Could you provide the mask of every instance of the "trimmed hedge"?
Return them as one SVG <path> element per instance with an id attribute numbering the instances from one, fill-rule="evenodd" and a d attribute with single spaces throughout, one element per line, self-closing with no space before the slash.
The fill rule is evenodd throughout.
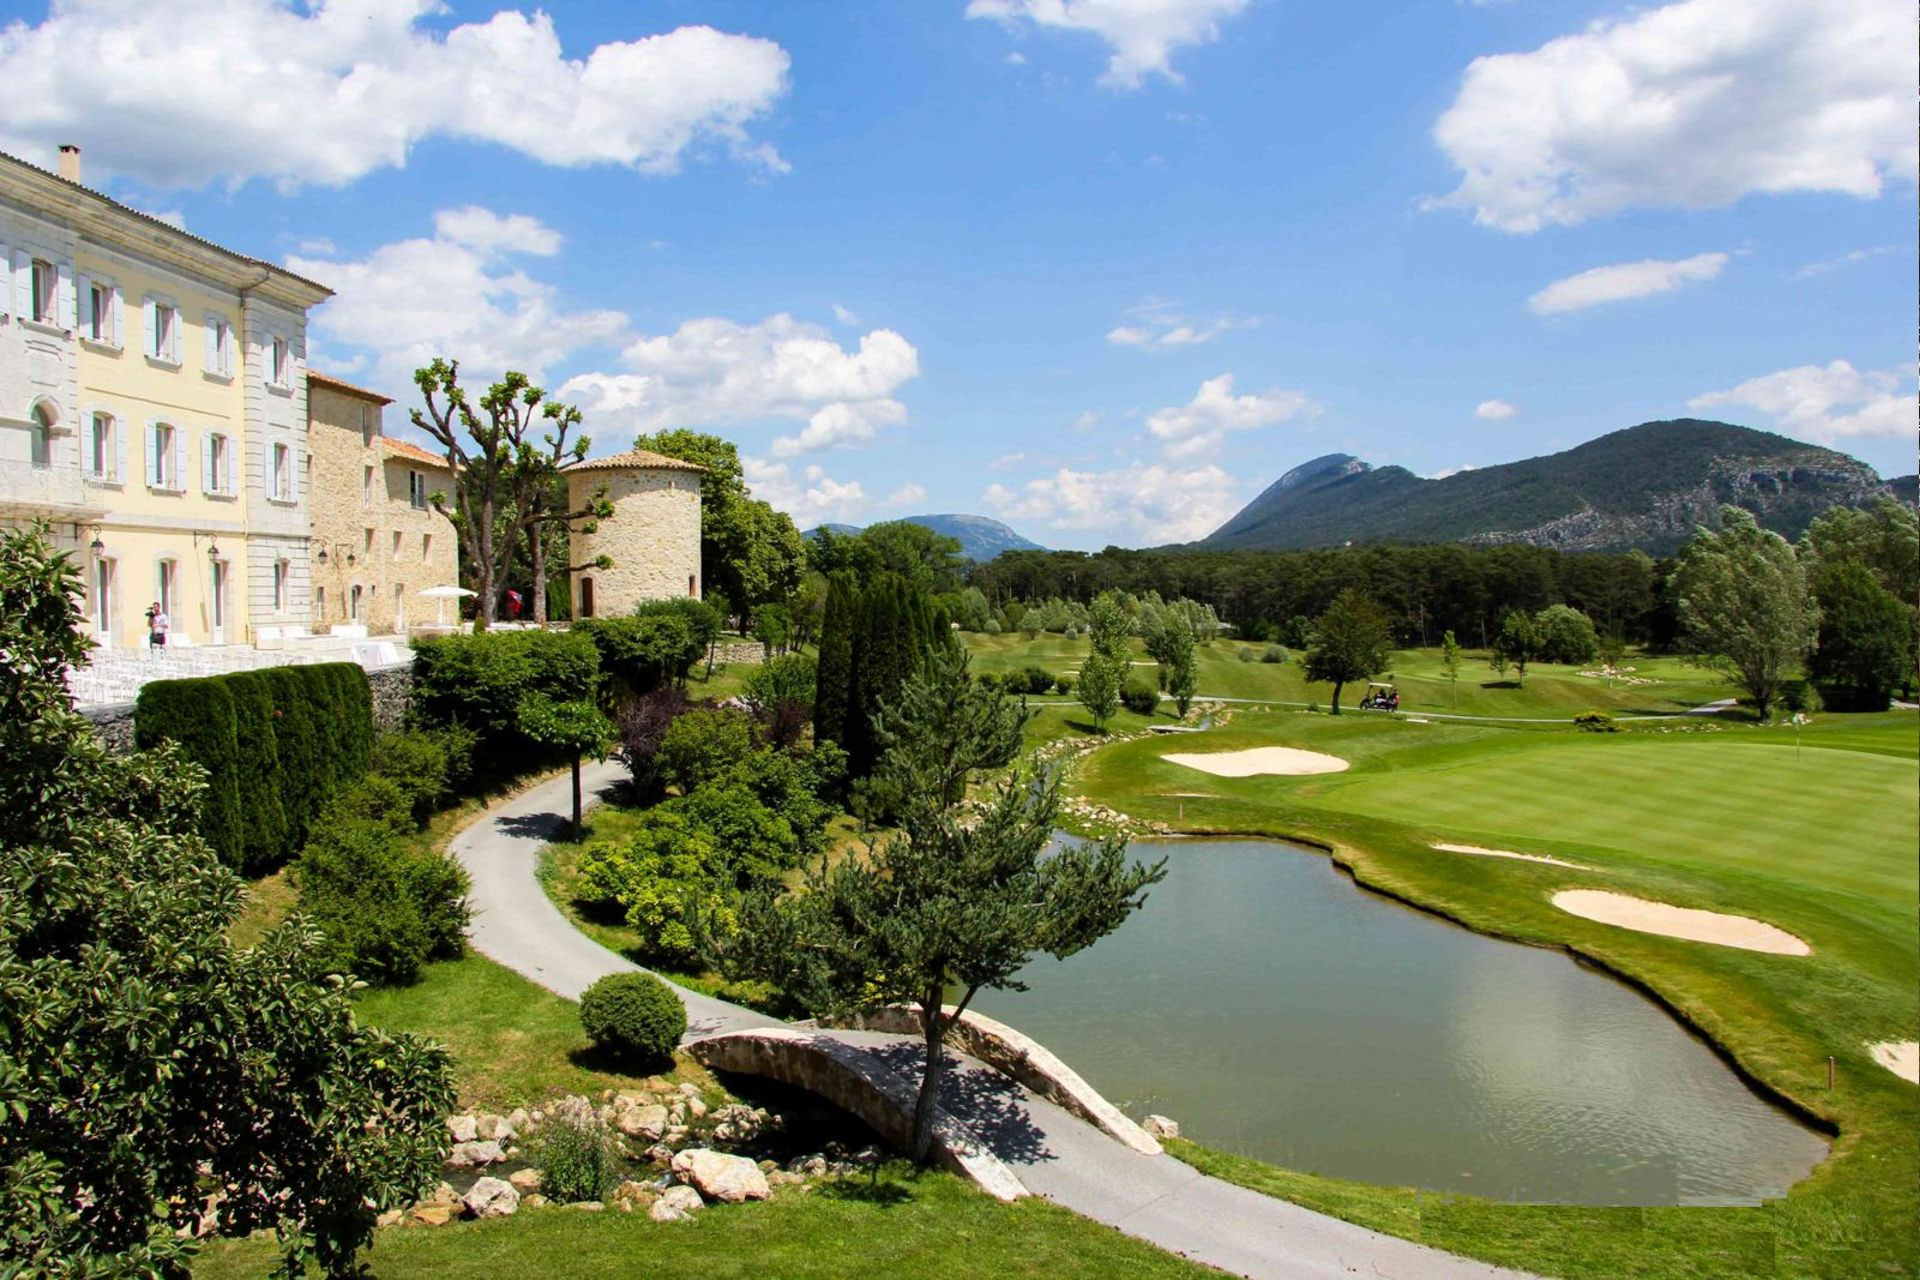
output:
<path id="1" fill-rule="evenodd" d="M 599 654 L 592 639 L 585 632 L 511 631 L 416 639 L 410 716 L 415 724 L 429 729 L 461 725 L 479 735 L 483 750 L 523 743 L 518 731 L 518 707 L 527 694 L 542 693 L 557 703 L 592 699 L 599 676 Z"/>
<path id="2" fill-rule="evenodd" d="M 669 1061 L 687 1027 L 686 1010 L 678 997 L 652 974 L 627 972 L 608 975 L 593 983 L 581 996 L 580 1015 L 584 1031 L 595 1046 L 616 1060 L 636 1067 Z"/>
<path id="3" fill-rule="evenodd" d="M 135 711 L 135 745 L 141 750 L 172 739 L 209 774 L 209 791 L 200 815 L 200 832 L 225 863 L 251 875 L 270 870 L 303 844 L 318 814 L 340 789 L 367 772 L 372 750 L 371 692 L 364 671 L 355 663 L 286 666 L 200 679 L 153 681 L 142 688 Z"/>

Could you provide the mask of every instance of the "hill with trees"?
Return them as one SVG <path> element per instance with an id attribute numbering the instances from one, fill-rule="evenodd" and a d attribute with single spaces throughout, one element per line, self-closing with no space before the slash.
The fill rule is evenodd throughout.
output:
<path id="1" fill-rule="evenodd" d="M 1763 527 L 1796 539 L 1816 517 L 1835 507 L 1861 507 L 1880 494 L 1912 495 L 1912 478 L 1884 482 L 1872 468 L 1846 454 L 1766 432 L 1720 422 L 1684 419 L 1645 423 L 1606 435 L 1561 453 L 1426 480 L 1399 466 L 1375 467 L 1346 454 L 1325 455 L 1293 468 L 1197 546 L 1212 549 L 1289 549 L 1372 543 L 1528 544 L 1572 551 L 1641 549 L 1659 555 L 1677 550 L 1700 524 L 1717 529 L 1722 504 L 1749 510 Z"/>
<path id="2" fill-rule="evenodd" d="M 988 562 L 1007 550 L 1045 550 L 1042 546 L 1023 536 L 1002 522 L 987 517 L 958 513 L 902 516 L 904 522 L 917 525 L 958 541 L 962 558 L 974 562 Z M 806 532 L 806 537 L 813 539 L 823 528 L 843 537 L 860 533 L 859 527 L 843 524 L 824 524 Z"/>

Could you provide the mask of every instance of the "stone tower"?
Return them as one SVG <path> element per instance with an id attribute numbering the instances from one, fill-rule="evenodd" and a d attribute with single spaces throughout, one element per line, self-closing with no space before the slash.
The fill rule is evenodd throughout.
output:
<path id="1" fill-rule="evenodd" d="M 701 597 L 701 479 L 705 469 L 695 464 L 638 449 L 575 464 L 566 469 L 569 503 L 576 509 L 604 486 L 615 512 L 589 533 L 574 529 L 570 541 L 572 565 L 587 565 L 603 554 L 613 561 L 610 569 L 585 568 L 574 572 L 571 589 L 575 617 L 612 616 L 628 613 L 638 602 L 680 596 Z"/>

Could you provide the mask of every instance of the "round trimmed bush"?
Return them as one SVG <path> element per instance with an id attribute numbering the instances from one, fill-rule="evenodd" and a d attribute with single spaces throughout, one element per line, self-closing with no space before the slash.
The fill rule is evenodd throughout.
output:
<path id="1" fill-rule="evenodd" d="M 645 973 L 620 973 L 597 980 L 582 996 L 579 1012 L 585 1032 L 596 1047 L 618 1059 L 639 1064 L 669 1059 L 687 1027 L 685 1008 L 677 997 L 661 980 Z"/>
<path id="2" fill-rule="evenodd" d="M 1121 695 L 1121 701 L 1129 710 L 1141 715 L 1152 715 L 1156 711 L 1159 701 L 1159 690 L 1130 680 L 1123 689 Z"/>

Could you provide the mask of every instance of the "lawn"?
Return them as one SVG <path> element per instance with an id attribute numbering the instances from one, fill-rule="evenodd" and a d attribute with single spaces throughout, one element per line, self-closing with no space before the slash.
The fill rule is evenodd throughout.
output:
<path id="1" fill-rule="evenodd" d="M 546 1208 L 500 1220 L 382 1231 L 367 1258 L 377 1276 L 485 1280 L 514 1276 L 712 1280 L 809 1280 L 863 1275 L 902 1280 L 958 1280 L 971 1277 L 1094 1278 L 1128 1277 L 1143 1280 L 1201 1280 L 1221 1274 L 1178 1258 L 1034 1197 L 1003 1205 L 945 1172 L 913 1173 L 895 1164 L 870 1183 L 865 1177 L 825 1185 L 808 1196 L 785 1188 L 769 1203 L 709 1207 L 687 1223 L 653 1223 L 645 1215 Z M 259 1277 L 275 1264 L 270 1240 L 224 1243 L 205 1252 L 193 1271 L 200 1280 Z"/>
<path id="2" fill-rule="evenodd" d="M 1672 657 L 1633 654 L 1622 661 L 1634 679 L 1654 682 L 1634 685 L 1580 674 L 1583 668 L 1556 664 L 1531 664 L 1523 683 L 1493 673 L 1484 650 L 1465 650 L 1457 683 L 1446 681 L 1437 649 L 1395 651 L 1381 680 L 1397 684 L 1403 712 L 1499 717 L 1568 719 L 1582 711 L 1598 709 L 1618 715 L 1666 715 L 1738 694 L 1716 674 Z M 1304 681 L 1298 650 L 1288 650 L 1284 664 L 1259 661 L 1270 645 L 1221 640 L 1198 646 L 1199 696 L 1273 701 L 1296 705 L 1331 704 L 1332 686 Z M 1035 665 L 1057 675 L 1077 670 L 1087 651 L 1087 639 L 1045 634 L 1030 641 L 1019 635 L 966 635 L 975 671 L 996 673 Z M 1141 640 L 1133 640 L 1134 674 L 1149 682 L 1156 677 Z M 1365 690 L 1351 686 L 1342 692 L 1343 704 L 1351 706 Z"/>
<path id="3" fill-rule="evenodd" d="M 1603 1209 L 1508 1205 L 1337 1182 L 1183 1144 L 1177 1153 L 1216 1174 L 1365 1224 L 1487 1259 L 1561 1276 L 1914 1275 L 1920 1210 L 1920 1094 L 1867 1057 L 1867 1041 L 1914 1038 L 1920 1027 L 1916 782 L 1920 741 L 1912 714 L 1816 717 L 1795 747 L 1793 728 L 1690 719 L 1607 735 L 1245 710 L 1226 728 L 1197 738 L 1136 740 L 1097 751 L 1078 768 L 1076 791 L 1139 816 L 1194 829 L 1292 836 L 1324 845 L 1363 882 L 1492 934 L 1573 949 L 1650 990 L 1725 1050 L 1748 1076 L 1840 1132 L 1832 1157 L 1784 1199 L 1755 1209 Z M 1811 957 L 1780 957 L 1656 937 L 1583 921 L 1554 909 L 1549 895 L 1569 887 L 1601 888 L 1760 917 L 1808 940 Z M 1167 751 L 1220 750 L 1273 744 L 1330 752 L 1353 763 L 1346 774 L 1222 779 L 1161 760 Z M 1439 853 L 1436 839 L 1560 856 L 1591 870 Z M 1827 1057 L 1838 1063 L 1837 1087 L 1826 1090 Z"/>

